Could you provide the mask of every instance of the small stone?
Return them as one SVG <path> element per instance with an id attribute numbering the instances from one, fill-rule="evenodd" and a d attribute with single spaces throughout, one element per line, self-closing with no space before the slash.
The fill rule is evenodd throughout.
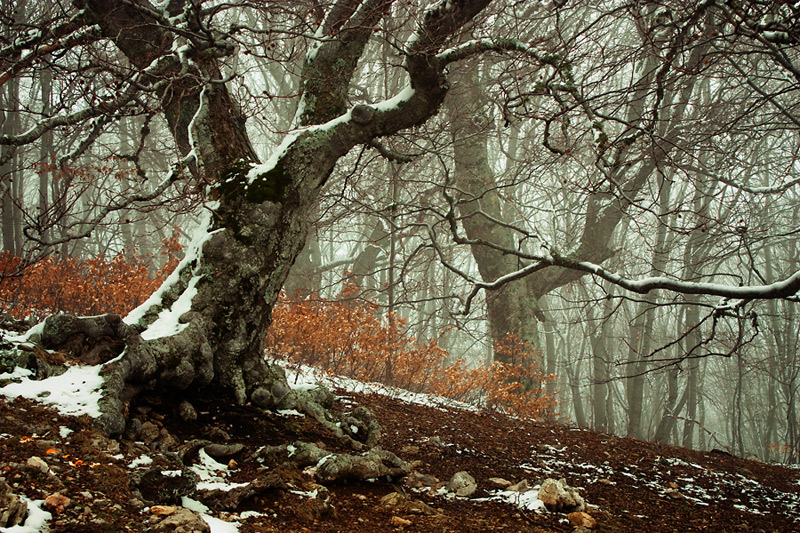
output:
<path id="1" fill-rule="evenodd" d="M 238 469 L 239 466 L 237 461 L 235 459 L 231 459 L 228 463 L 228 468 L 232 470 L 237 469 Z"/>
<path id="2" fill-rule="evenodd" d="M 392 508 L 397 507 L 404 501 L 404 497 L 400 493 L 396 492 L 392 492 L 384 496 L 380 500 L 380 504 L 384 507 L 388 507 Z"/>
<path id="3" fill-rule="evenodd" d="M 152 421 L 148 421 L 142 424 L 140 437 L 143 442 L 148 445 L 154 442 L 160 435 L 160 430 Z"/>
<path id="4" fill-rule="evenodd" d="M 572 512 L 567 515 L 567 518 L 574 527 L 579 527 L 591 529 L 595 528 L 597 524 L 595 519 L 592 516 L 585 512 Z"/>
<path id="5" fill-rule="evenodd" d="M 159 432 L 159 437 L 158 442 L 161 450 L 171 450 L 177 447 L 179 444 L 178 440 L 170 433 L 164 428 L 161 428 Z"/>
<path id="6" fill-rule="evenodd" d="M 150 513 L 157 516 L 169 516 L 175 514 L 177 510 L 177 507 L 173 505 L 169 506 L 163 505 L 155 505 L 150 508 Z"/>
<path id="7" fill-rule="evenodd" d="M 420 449 L 419 446 L 413 445 L 407 445 L 400 449 L 400 453 L 406 455 L 414 455 L 419 454 Z"/>
<path id="8" fill-rule="evenodd" d="M 685 499 L 684 495 L 678 491 L 674 489 L 669 489 L 665 490 L 665 495 L 670 498 L 672 499 L 679 500 Z"/>
<path id="9" fill-rule="evenodd" d="M 238 442 L 233 444 L 209 444 L 204 447 L 204 451 L 210 456 L 215 458 L 226 457 L 237 454 L 243 450 L 244 446 Z"/>
<path id="10" fill-rule="evenodd" d="M 27 460 L 26 465 L 29 468 L 33 470 L 44 474 L 49 471 L 49 466 L 44 460 L 37 456 L 32 456 Z"/>
<path id="11" fill-rule="evenodd" d="M 604 485 L 611 485 L 612 483 L 613 482 L 608 479 L 604 478 L 600 478 L 602 479 L 598 479 L 597 482 Z"/>
<path id="12" fill-rule="evenodd" d="M 168 516 L 154 527 L 151 530 L 157 533 L 175 533 L 179 532 L 194 533 L 210 533 L 210 527 L 199 515 L 188 509 L 179 506 L 174 514 Z"/>
<path id="13" fill-rule="evenodd" d="M 672 481 L 671 481 L 666 485 L 671 489 L 678 489 L 679 487 L 679 486 L 676 482 Z"/>
<path id="14" fill-rule="evenodd" d="M 267 409 L 274 405 L 274 398 L 272 394 L 266 389 L 262 387 L 257 387 L 251 394 L 250 399 L 253 405 L 263 409 Z"/>
<path id="15" fill-rule="evenodd" d="M 226 442 L 230 440 L 230 435 L 222 429 L 215 426 L 213 426 L 206 431 L 207 437 L 211 440 L 219 442 Z"/>
<path id="16" fill-rule="evenodd" d="M 454 492 L 457 496 L 468 497 L 475 493 L 477 489 L 477 484 L 474 478 L 466 471 L 456 472 L 447 485 L 447 490 L 450 492 Z"/>
<path id="17" fill-rule="evenodd" d="M 527 480 L 528 479 L 524 479 L 519 482 L 513 485 L 508 486 L 506 490 L 510 491 L 519 492 L 525 492 L 531 489 L 531 488 Z"/>
<path id="18" fill-rule="evenodd" d="M 491 485 L 497 488 L 505 489 L 513 484 L 511 482 L 503 478 L 497 477 L 493 477 L 488 480 Z"/>
<path id="19" fill-rule="evenodd" d="M 432 487 L 438 484 L 439 480 L 434 476 L 413 471 L 405 478 L 405 485 L 410 488 L 415 488 Z"/>
<path id="20" fill-rule="evenodd" d="M 270 392 L 276 404 L 280 402 L 291 390 L 287 383 L 281 380 L 276 380 L 270 388 Z"/>
<path id="21" fill-rule="evenodd" d="M 112 502 L 108 499 L 103 498 L 99 499 L 98 499 L 93 502 L 92 507 L 96 508 L 97 509 L 105 509 L 111 506 Z"/>
<path id="22" fill-rule="evenodd" d="M 548 510 L 556 512 L 561 512 L 584 511 L 586 506 L 584 501 L 575 488 L 568 486 L 565 479 L 557 480 L 549 478 L 543 481 L 539 490 L 538 496 Z"/>
<path id="23" fill-rule="evenodd" d="M 11 488 L 6 482 L 4 478 L 0 478 L 0 528 L 9 527 L 13 527 L 23 523 L 28 512 L 27 503 L 23 502 L 17 495 L 11 492 Z"/>
<path id="24" fill-rule="evenodd" d="M 403 528 L 403 527 L 407 527 L 412 525 L 412 521 L 396 516 L 392 516 L 391 518 L 391 522 L 394 527 Z"/>
<path id="25" fill-rule="evenodd" d="M 180 402 L 177 408 L 177 412 L 181 419 L 187 422 L 192 422 L 197 420 L 198 414 L 196 410 L 192 404 L 185 400 Z"/>
<path id="26" fill-rule="evenodd" d="M 90 440 L 92 447 L 105 452 L 112 455 L 119 453 L 119 442 L 113 439 L 110 439 L 101 435 L 93 435 Z"/>
<path id="27" fill-rule="evenodd" d="M 127 421 L 126 426 L 124 432 L 124 437 L 129 440 L 133 441 L 138 440 L 142 432 L 143 425 L 140 419 L 132 418 Z"/>
<path id="28" fill-rule="evenodd" d="M 47 510 L 56 515 L 61 514 L 64 510 L 70 506 L 72 502 L 69 498 L 58 493 L 54 493 L 45 499 L 43 505 Z"/>
<path id="29" fill-rule="evenodd" d="M 197 476 L 190 470 L 183 470 L 178 474 L 170 473 L 165 476 L 160 468 L 153 468 L 144 473 L 137 486 L 143 499 L 152 504 L 156 504 L 173 505 L 180 502 L 181 497 L 192 493 L 196 489 Z"/>

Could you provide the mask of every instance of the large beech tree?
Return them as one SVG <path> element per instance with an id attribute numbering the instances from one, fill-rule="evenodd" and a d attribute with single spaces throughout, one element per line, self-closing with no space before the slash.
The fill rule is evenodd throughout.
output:
<path id="1" fill-rule="evenodd" d="M 445 1 L 429 6 L 407 6 L 410 25 L 405 38 L 391 37 L 403 58 L 408 83 L 394 98 L 373 105 L 349 103 L 349 91 L 358 62 L 379 24 L 394 6 L 390 0 L 339 0 L 329 4 L 268 2 L 265 11 L 284 9 L 317 19 L 302 69 L 295 120 L 290 131 L 265 162 L 260 162 L 250 142 L 240 104 L 225 84 L 235 74 L 228 59 L 245 51 L 235 43 L 236 24 L 228 20 L 224 30 L 219 23 L 229 6 L 174 0 L 158 6 L 145 0 L 75 0 L 76 12 L 47 33 L 33 32 L 16 40 L 10 48 L 33 50 L 26 60 L 5 61 L 6 80 L 36 61 L 40 49 L 60 50 L 68 43 L 76 48 L 89 42 L 92 53 L 121 62 L 113 96 L 81 110 L 63 110 L 20 135 L 3 137 L 2 144 L 13 146 L 33 142 L 51 128 L 96 118 L 107 121 L 137 101 L 139 90 L 152 96 L 148 101 L 165 119 L 181 159 L 155 194 L 172 182 L 190 180 L 205 199 L 203 218 L 208 221 L 195 238 L 183 262 L 157 294 L 124 321 L 114 316 L 87 318 L 52 316 L 31 339 L 50 349 L 59 346 L 77 333 L 92 338 L 109 335 L 125 342 L 121 357 L 103 367 L 105 380 L 99 425 L 109 435 L 123 432 L 128 401 L 144 388 L 183 391 L 211 390 L 240 405 L 248 401 L 265 408 L 287 401 L 281 375 L 268 367 L 263 358 L 263 343 L 275 302 L 292 264 L 305 243 L 309 211 L 336 164 L 351 148 L 423 123 L 437 112 L 449 88 L 445 69 L 454 61 L 489 50 L 526 50 L 526 46 L 514 40 L 466 40 L 456 48 L 448 47 L 489 4 L 488 0 Z M 315 398 L 302 398 L 297 405 L 317 413 Z M 104 214 L 123 208 L 121 204 L 108 206 Z"/>

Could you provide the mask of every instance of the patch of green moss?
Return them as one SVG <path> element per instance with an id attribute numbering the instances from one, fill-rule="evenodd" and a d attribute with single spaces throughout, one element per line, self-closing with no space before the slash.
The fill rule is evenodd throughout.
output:
<path id="1" fill-rule="evenodd" d="M 249 186 L 245 192 L 245 197 L 248 202 L 255 203 L 261 203 L 268 201 L 275 203 L 282 202 L 285 198 L 285 191 L 291 180 L 284 170 L 283 164 L 280 161 L 275 167 L 268 172 L 257 177 Z"/>
<path id="2" fill-rule="evenodd" d="M 281 203 L 285 198 L 285 191 L 290 181 L 281 162 L 268 172 L 259 175 L 251 182 L 248 175 L 252 167 L 250 163 L 242 161 L 237 163 L 223 173 L 217 188 L 220 196 L 225 197 L 238 194 L 250 203 L 261 203 L 268 201 L 275 203 Z"/>

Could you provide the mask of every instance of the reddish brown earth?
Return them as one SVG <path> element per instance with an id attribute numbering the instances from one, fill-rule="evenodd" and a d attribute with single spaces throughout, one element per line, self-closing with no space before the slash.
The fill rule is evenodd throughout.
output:
<path id="1" fill-rule="evenodd" d="M 415 470 L 446 483 L 453 474 L 464 469 L 477 479 L 478 491 L 470 498 L 448 498 L 429 489 L 411 490 L 402 479 L 330 483 L 327 504 L 308 496 L 308 491 L 319 487 L 309 472 L 285 471 L 280 473 L 289 490 L 273 490 L 245 501 L 233 514 L 214 515 L 230 520 L 247 510 L 262 514 L 241 521 L 241 532 L 321 531 L 326 532 L 427 531 L 443 532 L 488 531 L 565 532 L 574 530 L 563 514 L 523 511 L 508 503 L 487 500 L 493 487 L 488 478 L 499 477 L 515 483 L 525 478 L 533 485 L 548 477 L 565 478 L 570 485 L 579 488 L 597 522 L 596 531 L 708 532 L 786 532 L 800 530 L 800 471 L 712 452 L 703 453 L 566 427 L 512 419 L 501 415 L 415 405 L 385 396 L 343 393 L 340 409 L 348 409 L 353 401 L 371 408 L 384 428 L 380 445 L 415 464 Z M 165 430 L 150 448 L 172 448 L 165 452 L 152 451 L 142 443 L 109 441 L 93 431 L 89 420 L 66 417 L 26 400 L 0 399 L 0 472 L 15 492 L 39 501 L 56 492 L 71 498 L 70 506 L 50 521 L 50 531 L 77 532 L 148 531 L 157 521 L 135 492 L 135 478 L 144 471 L 128 465 L 144 453 L 155 459 L 150 467 L 174 468 L 174 451 L 186 441 L 199 438 L 246 445 L 236 456 L 231 481 L 250 481 L 265 470 L 248 456 L 259 447 L 301 440 L 322 443 L 331 451 L 346 451 L 306 418 L 266 413 L 247 407 L 228 409 L 213 402 L 195 404 L 201 416 L 191 424 L 174 417 L 170 402 L 154 400 L 134 410 L 139 418 Z M 42 458 L 51 467 L 52 475 L 24 466 L 33 455 Z M 404 495 L 405 506 L 385 507 L 380 499 L 395 491 Z M 67 426 L 74 431 L 62 438 L 60 428 Z"/>

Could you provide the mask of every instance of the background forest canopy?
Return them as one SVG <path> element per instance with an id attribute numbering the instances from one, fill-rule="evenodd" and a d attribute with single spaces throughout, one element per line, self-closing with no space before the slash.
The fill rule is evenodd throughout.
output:
<path id="1" fill-rule="evenodd" d="M 44 264 L 90 261 L 59 276 L 112 277 L 114 260 L 126 267 L 121 278 L 136 276 L 135 299 L 118 293 L 96 312 L 127 312 L 166 278 L 159 300 L 130 320 L 147 343 L 169 342 L 152 333 L 160 311 L 188 305 L 170 332 L 201 347 L 183 357 L 198 364 L 185 388 L 215 386 L 244 402 L 258 389 L 254 377 L 221 368 L 248 368 L 247 351 L 261 350 L 281 288 L 288 306 L 345 297 L 348 306 L 368 305 L 394 332 L 444 350 L 437 364 L 472 366 L 514 362 L 495 346 L 510 336 L 535 348 L 529 357 L 537 370 L 556 376 L 546 391 L 559 397 L 559 412 L 580 426 L 695 448 L 720 448 L 770 461 L 800 462 L 800 325 L 797 318 L 800 269 L 800 2 L 762 0 L 592 1 L 367 0 L 219 1 L 0 0 L 0 199 L 2 203 L 2 314 L 19 312 L 26 276 Z M 188 259 L 177 265 L 181 242 Z M 391 361 L 380 368 L 391 377 Z"/>

